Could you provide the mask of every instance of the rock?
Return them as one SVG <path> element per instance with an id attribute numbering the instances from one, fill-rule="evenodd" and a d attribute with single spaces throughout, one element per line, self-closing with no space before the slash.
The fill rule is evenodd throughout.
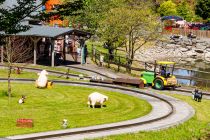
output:
<path id="1" fill-rule="evenodd" d="M 205 51 L 210 52 L 210 48 L 209 47 L 205 49 Z"/>
<path id="2" fill-rule="evenodd" d="M 193 46 L 187 46 L 185 47 L 189 50 L 192 50 Z"/>
<path id="3" fill-rule="evenodd" d="M 205 43 L 207 41 L 197 39 L 197 43 Z"/>
<path id="4" fill-rule="evenodd" d="M 206 46 L 202 43 L 197 43 L 196 46 L 196 48 L 201 50 L 205 50 L 207 46 Z"/>
<path id="5" fill-rule="evenodd" d="M 195 52 L 200 53 L 204 53 L 204 51 L 200 49 L 195 49 Z"/>
<path id="6" fill-rule="evenodd" d="M 176 43 L 175 48 L 180 48 L 181 46 L 181 44 L 177 44 Z"/>
<path id="7" fill-rule="evenodd" d="M 175 47 L 175 44 L 167 44 L 166 46 L 167 48 L 171 48 Z"/>
<path id="8" fill-rule="evenodd" d="M 192 39 L 192 43 L 195 44 L 197 43 L 197 40 L 196 39 Z"/>
<path id="9" fill-rule="evenodd" d="M 187 53 L 187 57 L 188 56 L 192 58 L 196 57 L 197 55 L 198 54 L 194 51 L 190 51 Z"/>
<path id="10" fill-rule="evenodd" d="M 190 41 L 188 41 L 183 43 L 187 46 L 192 46 L 192 42 Z"/>
<path id="11" fill-rule="evenodd" d="M 190 50 L 187 48 L 181 48 L 179 49 L 183 52 L 186 52 Z"/>

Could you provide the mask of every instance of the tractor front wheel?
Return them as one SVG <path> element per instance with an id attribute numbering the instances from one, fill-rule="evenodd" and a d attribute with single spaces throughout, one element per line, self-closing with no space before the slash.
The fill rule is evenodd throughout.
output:
<path id="1" fill-rule="evenodd" d="M 162 80 L 160 79 L 155 79 L 154 84 L 154 88 L 160 90 L 162 90 L 164 88 L 164 84 Z"/>

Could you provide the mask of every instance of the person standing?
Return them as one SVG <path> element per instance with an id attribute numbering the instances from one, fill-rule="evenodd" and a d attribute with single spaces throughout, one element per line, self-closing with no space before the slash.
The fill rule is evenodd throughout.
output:
<path id="1" fill-rule="evenodd" d="M 84 50 L 84 60 L 86 64 L 87 62 L 87 58 L 88 54 L 87 45 L 85 43 Z"/>

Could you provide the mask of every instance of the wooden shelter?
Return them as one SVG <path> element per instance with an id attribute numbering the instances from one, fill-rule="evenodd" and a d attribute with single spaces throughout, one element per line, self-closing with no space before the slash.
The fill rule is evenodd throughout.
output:
<path id="1" fill-rule="evenodd" d="M 75 37 L 76 35 L 77 39 L 87 40 L 86 39 L 90 38 L 91 34 L 86 32 L 74 29 L 68 28 L 59 27 L 55 27 L 36 25 L 30 25 L 31 27 L 28 31 L 19 33 L 14 35 L 9 35 L 11 36 L 26 37 L 26 36 L 30 38 L 30 39 L 33 43 L 33 62 L 35 66 L 37 63 L 38 46 L 39 41 L 45 39 L 43 40 L 47 40 L 50 47 L 49 50 L 50 50 L 49 55 L 51 58 L 51 66 L 54 67 L 55 65 L 55 57 L 56 51 L 61 52 L 65 62 L 66 50 L 66 36 L 71 36 Z M 4 60 L 3 59 L 3 48 L 2 46 L 1 53 L 1 58 L 2 64 Z M 56 45 L 62 45 L 62 50 L 60 50 L 56 49 Z M 75 43 L 75 40 L 74 41 Z"/>

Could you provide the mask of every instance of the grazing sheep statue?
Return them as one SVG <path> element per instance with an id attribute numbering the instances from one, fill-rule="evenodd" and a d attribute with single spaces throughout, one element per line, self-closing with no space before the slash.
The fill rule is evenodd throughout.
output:
<path id="1" fill-rule="evenodd" d="M 90 108 L 91 104 L 93 109 L 97 103 L 98 104 L 102 107 L 103 107 L 103 103 L 108 100 L 108 97 L 104 95 L 97 92 L 95 92 L 91 93 L 88 97 L 88 105 Z"/>
<path id="2" fill-rule="evenodd" d="M 48 80 L 46 75 L 48 75 L 48 72 L 46 70 L 42 70 L 41 73 L 38 73 L 39 76 L 37 81 L 36 79 L 36 87 L 41 88 L 45 88 L 47 85 Z"/>

